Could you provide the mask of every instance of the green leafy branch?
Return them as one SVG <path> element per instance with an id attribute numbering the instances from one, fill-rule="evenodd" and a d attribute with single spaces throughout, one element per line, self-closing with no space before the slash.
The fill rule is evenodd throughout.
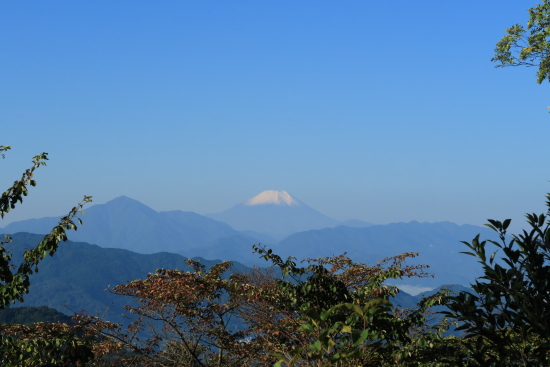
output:
<path id="1" fill-rule="evenodd" d="M 537 83 L 541 84 L 545 79 L 550 81 L 550 0 L 544 0 L 542 4 L 539 4 L 535 7 L 528 9 L 529 15 L 529 20 L 526 28 L 519 24 L 514 25 L 506 30 L 506 34 L 497 44 L 495 50 L 495 55 L 491 61 L 500 63 L 495 67 L 519 66 L 538 67 L 537 78 Z"/>
<path id="2" fill-rule="evenodd" d="M 0 217 L 4 218 L 5 213 L 7 213 L 16 206 L 17 202 L 23 203 L 23 197 L 28 195 L 27 185 L 36 186 L 36 182 L 33 178 L 36 169 L 43 165 L 45 166 L 48 159 L 48 153 L 41 153 L 33 158 L 33 166 L 26 170 L 20 179 L 14 182 L 14 183 L 7 191 L 3 193 L 0 199 Z M 5 151 L 11 149 L 9 146 L 0 146 L 0 151 Z M 4 159 L 4 154 L 1 155 Z"/>

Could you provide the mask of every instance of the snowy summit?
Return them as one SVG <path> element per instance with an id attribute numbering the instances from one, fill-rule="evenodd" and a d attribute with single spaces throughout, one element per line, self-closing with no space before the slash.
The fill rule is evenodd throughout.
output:
<path id="1" fill-rule="evenodd" d="M 285 191 L 267 190 L 250 199 L 244 203 L 247 206 L 261 205 L 270 204 L 286 206 L 296 206 L 301 204 L 301 202 L 295 199 L 289 194 Z"/>
<path id="2" fill-rule="evenodd" d="M 236 205 L 222 212 L 208 215 L 212 219 L 226 223 L 238 231 L 253 231 L 260 234 L 268 235 L 273 239 L 270 243 L 275 243 L 293 233 L 336 226 L 340 223 L 311 208 L 285 191 L 268 190 L 242 203 Z"/>

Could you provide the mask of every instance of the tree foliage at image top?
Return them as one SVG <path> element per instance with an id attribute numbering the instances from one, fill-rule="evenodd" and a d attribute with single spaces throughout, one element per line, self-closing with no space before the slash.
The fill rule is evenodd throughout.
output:
<path id="1" fill-rule="evenodd" d="M 507 29 L 506 34 L 497 44 L 495 50 L 495 57 L 491 60 L 500 63 L 497 67 L 518 66 L 525 66 L 538 67 L 537 78 L 537 83 L 541 84 L 545 80 L 550 81 L 550 0 L 544 0 L 542 4 L 539 4 L 535 7 L 528 9 L 529 17 L 526 29 L 523 25 L 517 24 Z"/>

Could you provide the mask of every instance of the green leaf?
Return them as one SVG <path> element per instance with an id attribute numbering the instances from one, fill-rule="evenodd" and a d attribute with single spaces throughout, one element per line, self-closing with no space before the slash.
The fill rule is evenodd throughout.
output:
<path id="1" fill-rule="evenodd" d="M 369 334 L 369 330 L 362 330 L 364 331 L 357 330 L 353 330 L 352 335 L 352 339 L 354 347 L 355 346 L 362 344 L 367 338 Z"/>
<path id="2" fill-rule="evenodd" d="M 351 311 L 352 311 L 362 316 L 364 315 L 363 311 L 358 305 L 351 303 L 346 303 L 342 304 L 335 307 L 344 307 Z"/>
<path id="3" fill-rule="evenodd" d="M 352 331 L 352 329 L 350 325 L 344 325 L 341 330 L 342 333 L 351 333 Z"/>
<path id="4" fill-rule="evenodd" d="M 300 329 L 307 331 L 314 332 L 315 332 L 315 327 L 314 329 L 313 325 L 309 324 L 305 324 L 301 326 L 300 325 Z"/>
<path id="5" fill-rule="evenodd" d="M 317 340 L 315 343 L 308 345 L 308 348 L 315 351 L 321 351 L 321 344 L 320 340 Z"/>

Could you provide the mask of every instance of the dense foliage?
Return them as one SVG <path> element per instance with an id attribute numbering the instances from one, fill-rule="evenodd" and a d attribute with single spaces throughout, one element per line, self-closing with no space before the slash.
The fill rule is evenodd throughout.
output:
<path id="1" fill-rule="evenodd" d="M 256 248 L 257 252 L 277 266 L 269 270 L 259 269 L 245 273 L 235 272 L 228 277 L 222 277 L 231 267 L 231 262 L 222 262 L 206 270 L 198 261 L 188 260 L 194 271 L 185 271 L 160 269 L 143 280 L 136 280 L 114 288 L 113 292 L 135 300 L 126 310 L 137 317 L 128 329 L 119 328 L 95 329 L 99 335 L 118 343 L 121 349 L 129 351 L 131 356 L 118 358 L 117 363 L 152 364 L 162 366 L 239 366 L 284 365 L 316 366 L 329 361 L 338 365 L 384 365 L 416 358 L 426 358 L 423 347 L 442 339 L 443 326 L 429 327 L 424 324 L 427 308 L 444 300 L 444 295 L 437 294 L 423 301 L 419 308 L 414 310 L 399 310 L 392 308 L 389 299 L 399 289 L 384 285 L 385 280 L 409 276 L 426 276 L 423 266 L 403 266 L 403 261 L 417 254 L 412 253 L 388 258 L 373 266 L 353 262 L 345 256 L 308 260 L 307 267 L 299 267 L 291 257 L 285 261 L 266 248 Z M 140 340 L 141 335 L 148 335 L 148 339 Z"/>
<path id="2" fill-rule="evenodd" d="M 467 332 L 465 340 L 472 357 L 481 364 L 504 366 L 513 366 L 548 365 L 550 361 L 550 321 L 548 317 L 550 307 L 550 193 L 546 202 L 548 209 L 547 215 L 534 213 L 525 215 L 530 228 L 507 240 L 506 232 L 511 220 L 499 221 L 491 220 L 488 226 L 499 233 L 501 242 L 488 241 L 499 248 L 503 262 L 498 264 L 495 260 L 499 255 L 496 251 L 488 257 L 486 253 L 487 241 L 480 241 L 479 236 L 470 243 L 464 242 L 471 251 L 465 254 L 477 257 L 483 267 L 485 275 L 478 279 L 472 286 L 477 295 L 464 292 L 451 299 L 449 315 L 463 322 L 459 329 Z"/>

